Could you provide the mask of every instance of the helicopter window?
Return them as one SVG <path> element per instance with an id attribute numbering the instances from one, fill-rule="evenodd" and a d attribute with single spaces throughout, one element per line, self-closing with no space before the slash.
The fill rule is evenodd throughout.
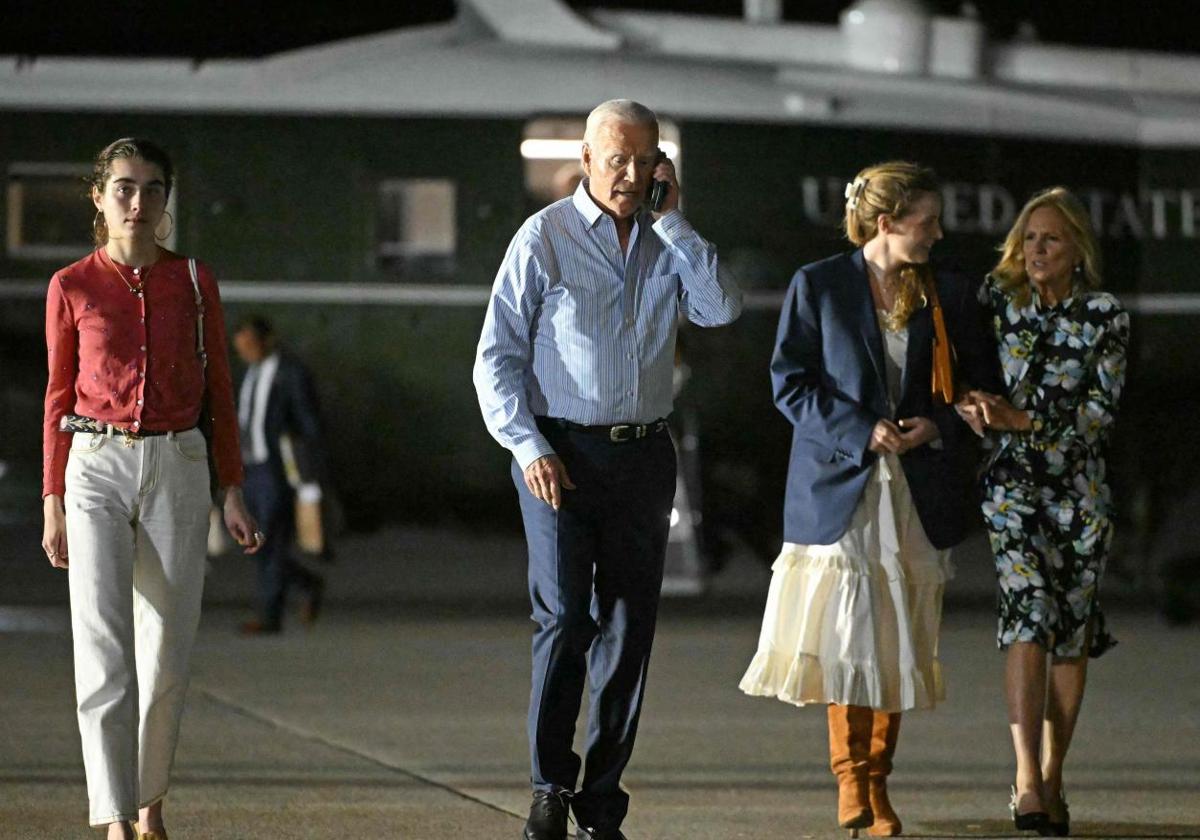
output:
<path id="1" fill-rule="evenodd" d="M 92 247 L 91 222 L 95 211 L 87 197 L 90 168 L 87 164 L 63 163 L 13 163 L 8 168 L 6 196 L 6 250 L 10 257 L 34 259 L 61 259 L 77 257 Z"/>
<path id="2" fill-rule="evenodd" d="M 37 260 L 76 258 L 94 247 L 92 236 L 92 223 L 95 212 L 89 197 L 91 168 L 87 163 L 53 162 L 15 162 L 8 166 L 6 192 L 6 252 L 12 258 Z M 175 226 L 171 224 L 167 238 L 161 242 L 168 249 L 175 248 L 177 233 Z M 171 190 L 166 209 L 176 218 L 177 190 Z"/>
<path id="3" fill-rule="evenodd" d="M 418 178 L 414 179 L 388 179 L 380 182 L 377 197 L 376 251 L 378 268 L 383 274 L 419 280 L 423 277 L 448 275 L 453 272 L 457 242 L 456 207 L 456 186 L 454 180 Z"/>

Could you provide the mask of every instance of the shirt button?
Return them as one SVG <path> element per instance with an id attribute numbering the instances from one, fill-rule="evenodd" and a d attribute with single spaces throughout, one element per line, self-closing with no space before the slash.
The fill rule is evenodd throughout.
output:
<path id="1" fill-rule="evenodd" d="M 133 427 L 137 427 L 140 425 L 139 421 L 134 420 L 132 424 Z"/>
<path id="2" fill-rule="evenodd" d="M 143 399 L 138 399 L 136 402 L 138 406 L 143 405 L 144 401 Z"/>
<path id="3" fill-rule="evenodd" d="M 141 351 L 146 351 L 146 345 L 141 345 L 140 348 Z"/>

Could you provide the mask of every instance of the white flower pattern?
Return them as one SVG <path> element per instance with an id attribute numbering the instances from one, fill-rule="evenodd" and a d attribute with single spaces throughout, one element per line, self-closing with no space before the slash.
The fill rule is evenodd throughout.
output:
<path id="1" fill-rule="evenodd" d="M 1021 308 L 990 277 L 980 290 L 980 299 L 990 312 L 1009 400 L 1016 406 L 1031 411 L 1032 431 L 994 435 L 994 456 L 985 480 L 985 499 L 982 507 L 995 560 L 999 589 L 998 645 L 1003 649 L 1015 642 L 1038 642 L 1058 656 L 1099 655 L 1116 642 L 1106 630 L 1097 595 L 1112 534 L 1111 495 L 1107 482 L 1105 458 L 1124 382 L 1130 318 L 1113 295 L 1076 289 L 1074 296 L 1053 307 L 1040 302 L 1036 294 Z M 1090 650 L 1084 651 L 1089 623 L 1094 623 Z"/>

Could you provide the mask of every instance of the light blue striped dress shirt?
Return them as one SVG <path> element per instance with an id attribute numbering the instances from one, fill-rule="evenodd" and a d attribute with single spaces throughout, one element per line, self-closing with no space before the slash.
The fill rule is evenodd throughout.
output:
<path id="1" fill-rule="evenodd" d="M 572 196 L 554 203 L 528 219 L 511 242 L 493 288 L 476 357 L 473 377 L 487 429 L 512 454 L 522 468 L 554 450 L 536 427 L 534 416 L 548 416 L 588 425 L 647 422 L 669 415 L 673 404 L 672 381 L 677 320 L 681 312 L 701 327 L 730 324 L 741 312 L 741 293 L 735 281 L 719 268 L 716 248 L 701 237 L 677 210 L 654 221 L 650 212 L 641 212 L 635 221 L 626 256 L 621 253 L 615 222 L 592 201 L 583 182 Z"/>

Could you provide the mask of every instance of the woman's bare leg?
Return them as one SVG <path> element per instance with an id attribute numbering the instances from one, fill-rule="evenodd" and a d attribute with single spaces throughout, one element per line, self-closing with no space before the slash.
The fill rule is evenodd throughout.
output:
<path id="1" fill-rule="evenodd" d="M 1005 678 L 1009 721 L 1017 764 L 1015 787 L 1017 792 L 1017 813 L 1022 814 L 1046 810 L 1042 795 L 1042 775 L 1039 755 L 1046 702 L 1046 650 L 1041 644 L 1027 642 L 1018 642 L 1011 645 L 1007 653 Z"/>
<path id="2" fill-rule="evenodd" d="M 165 829 L 162 816 L 163 801 L 161 799 L 144 808 L 140 809 L 139 814 L 139 831 L 142 833 L 153 831 L 160 834 L 164 833 Z"/>
<path id="3" fill-rule="evenodd" d="M 137 835 L 128 822 L 124 821 L 117 821 L 108 824 L 107 831 L 106 840 L 136 840 Z"/>
<path id="4" fill-rule="evenodd" d="M 1092 633 L 1089 625 L 1082 654 L 1076 657 L 1052 657 L 1049 672 L 1047 697 L 1043 725 L 1041 759 L 1042 789 L 1046 805 L 1053 820 L 1061 823 L 1065 817 L 1060 808 L 1064 762 L 1072 739 L 1085 691 L 1089 651 Z"/>

